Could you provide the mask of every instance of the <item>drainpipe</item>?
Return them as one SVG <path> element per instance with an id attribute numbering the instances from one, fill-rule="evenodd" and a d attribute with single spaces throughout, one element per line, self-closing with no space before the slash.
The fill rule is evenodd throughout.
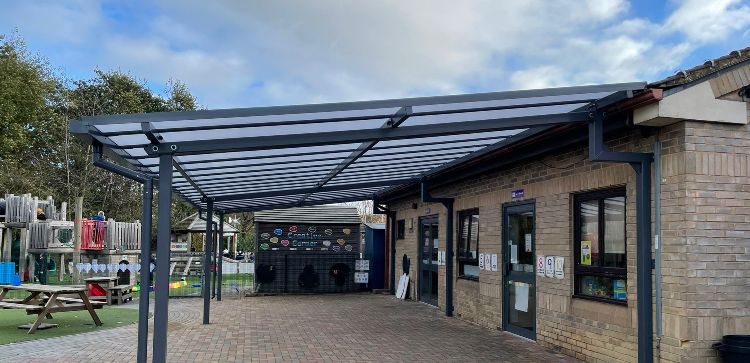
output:
<path id="1" fill-rule="evenodd" d="M 651 163 L 653 159 L 653 153 L 621 152 L 609 151 L 604 144 L 603 138 L 605 113 L 595 105 L 590 108 L 589 137 L 589 158 L 593 161 L 620 162 L 629 163 L 636 173 L 636 198 L 637 244 L 636 248 L 637 278 L 637 329 L 638 363 L 653 363 L 653 330 L 651 270 L 653 261 L 651 255 Z"/>
<path id="2" fill-rule="evenodd" d="M 654 187 L 655 203 L 655 237 L 654 241 L 655 259 L 655 310 L 657 345 L 657 351 L 660 351 L 660 342 L 663 335 L 662 308 L 662 274 L 661 269 L 662 259 L 661 236 L 661 185 L 662 181 L 661 170 L 661 142 L 659 138 L 659 134 L 657 134 L 657 140 L 654 146 L 654 179 L 655 183 Z"/>
<path id="3" fill-rule="evenodd" d="M 453 283 L 454 279 L 453 272 L 453 216 L 454 198 L 440 198 L 432 197 L 428 190 L 428 185 L 425 181 L 421 181 L 421 202 L 432 202 L 441 203 L 445 206 L 447 211 L 446 226 L 446 258 L 446 272 L 445 315 L 449 317 L 453 316 Z"/>

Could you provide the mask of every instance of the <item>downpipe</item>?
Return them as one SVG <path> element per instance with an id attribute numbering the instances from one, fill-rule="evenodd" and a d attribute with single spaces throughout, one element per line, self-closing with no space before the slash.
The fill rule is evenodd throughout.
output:
<path id="1" fill-rule="evenodd" d="M 636 253 L 637 316 L 637 333 L 638 363 L 653 363 L 653 343 L 652 288 L 651 273 L 653 261 L 651 255 L 651 164 L 654 158 L 653 153 L 621 152 L 609 151 L 605 145 L 603 139 L 605 113 L 594 104 L 590 110 L 589 135 L 589 159 L 595 161 L 629 163 L 636 173 L 636 216 L 637 226 Z"/>

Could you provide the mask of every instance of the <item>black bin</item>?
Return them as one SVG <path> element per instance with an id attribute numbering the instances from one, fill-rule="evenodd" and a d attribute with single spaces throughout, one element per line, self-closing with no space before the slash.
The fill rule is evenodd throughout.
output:
<path id="1" fill-rule="evenodd" d="M 722 338 L 722 341 L 714 344 L 713 348 L 717 350 L 722 359 L 723 362 L 728 363 L 741 363 L 750 362 L 750 335 L 727 335 Z"/>

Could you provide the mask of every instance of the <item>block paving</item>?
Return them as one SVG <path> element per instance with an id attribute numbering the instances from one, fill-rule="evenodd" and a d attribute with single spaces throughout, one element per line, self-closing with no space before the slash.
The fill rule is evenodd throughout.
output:
<path id="1" fill-rule="evenodd" d="M 576 362 L 573 358 L 555 352 L 536 343 L 504 332 L 486 329 L 455 318 L 447 318 L 437 309 L 417 302 L 397 300 L 391 295 L 355 294 L 305 295 L 232 298 L 212 303 L 211 325 L 201 325 L 202 299 L 172 299 L 169 306 L 168 347 L 168 361 L 175 362 L 403 362 Z M 120 362 L 135 361 L 137 325 L 122 327 L 71 336 L 32 341 L 0 346 L 0 362 Z"/>

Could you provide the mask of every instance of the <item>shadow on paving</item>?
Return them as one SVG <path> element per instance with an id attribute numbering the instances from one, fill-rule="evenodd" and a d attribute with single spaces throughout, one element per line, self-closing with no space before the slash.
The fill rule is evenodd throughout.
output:
<path id="1" fill-rule="evenodd" d="M 369 362 L 397 361 L 426 362 L 443 361 L 575 362 L 573 358 L 553 352 L 533 342 L 502 332 L 481 328 L 454 318 L 445 318 L 438 309 L 419 303 L 399 300 L 387 295 L 355 294 L 331 294 L 327 295 L 300 295 L 233 298 L 212 302 L 211 325 L 201 325 L 201 299 L 170 299 L 168 360 L 178 362 L 231 361 L 308 361 L 330 362 L 334 361 Z M 79 335 L 4 346 L 0 347 L 0 361 L 76 361 L 121 362 L 135 360 L 136 328 L 130 326 Z"/>

